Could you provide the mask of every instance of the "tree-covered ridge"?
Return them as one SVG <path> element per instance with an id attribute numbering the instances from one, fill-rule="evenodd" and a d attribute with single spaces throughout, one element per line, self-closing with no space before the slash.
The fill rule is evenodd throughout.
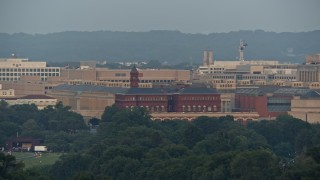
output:
<path id="1" fill-rule="evenodd" d="M 249 45 L 245 53 L 245 59 L 255 60 L 258 59 L 278 60 L 287 62 L 302 63 L 306 54 L 314 54 L 320 52 L 320 30 L 316 31 L 295 33 L 283 33 L 267 32 L 260 30 L 255 31 L 240 31 L 225 33 L 197 34 L 188 34 L 177 31 L 125 32 L 102 31 L 90 32 L 65 32 L 33 35 L 20 33 L 12 34 L 0 33 L 0 57 L 7 57 L 14 53 L 21 57 L 29 58 L 33 60 L 45 60 L 51 62 L 58 62 L 88 60 L 113 61 L 113 62 L 128 61 L 142 61 L 157 60 L 161 62 L 167 62 L 171 64 L 184 63 L 202 64 L 202 53 L 205 48 L 213 49 L 214 59 L 223 60 L 234 60 L 239 57 L 238 48 L 240 39 L 245 40 Z"/>
<path id="2" fill-rule="evenodd" d="M 106 108 L 101 120 L 100 125 L 96 134 L 66 133 L 50 141 L 62 145 L 69 144 L 69 152 L 52 166 L 31 169 L 22 172 L 24 177 L 55 179 L 317 179 L 320 175 L 320 126 L 316 124 L 310 124 L 289 116 L 280 116 L 274 121 L 251 122 L 245 127 L 228 116 L 217 118 L 212 118 L 203 116 L 191 121 L 172 120 L 162 121 L 152 121 L 148 112 L 144 108 L 125 109 L 121 110 L 114 106 Z"/>

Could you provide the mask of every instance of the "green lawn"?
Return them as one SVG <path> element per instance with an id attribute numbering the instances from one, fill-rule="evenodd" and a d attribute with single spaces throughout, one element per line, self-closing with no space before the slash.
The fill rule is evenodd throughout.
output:
<path id="1" fill-rule="evenodd" d="M 21 161 L 24 162 L 25 166 L 25 169 L 27 169 L 34 166 L 38 166 L 51 165 L 55 163 L 59 158 L 62 154 L 60 153 L 52 153 L 44 152 L 46 153 L 41 153 L 41 156 L 35 157 L 35 154 L 30 152 L 13 152 L 12 155 L 15 156 L 17 161 Z"/>

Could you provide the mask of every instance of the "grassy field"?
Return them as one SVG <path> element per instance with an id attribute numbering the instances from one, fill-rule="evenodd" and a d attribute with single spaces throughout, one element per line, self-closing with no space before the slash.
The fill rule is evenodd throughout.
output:
<path id="1" fill-rule="evenodd" d="M 52 153 L 44 152 L 46 153 L 41 153 L 41 156 L 37 156 L 37 158 L 34 153 L 28 152 L 13 152 L 12 155 L 15 156 L 17 161 L 21 161 L 24 162 L 25 166 L 25 169 L 27 169 L 31 167 L 38 166 L 51 165 L 55 163 L 59 158 L 62 154 L 60 153 Z"/>

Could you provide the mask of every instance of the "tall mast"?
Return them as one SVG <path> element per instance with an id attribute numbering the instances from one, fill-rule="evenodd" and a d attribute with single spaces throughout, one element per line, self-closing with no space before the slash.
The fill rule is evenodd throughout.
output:
<path id="1" fill-rule="evenodd" d="M 239 51 L 239 59 L 240 61 L 244 61 L 244 50 L 246 46 L 249 46 L 242 40 L 240 40 Z"/>

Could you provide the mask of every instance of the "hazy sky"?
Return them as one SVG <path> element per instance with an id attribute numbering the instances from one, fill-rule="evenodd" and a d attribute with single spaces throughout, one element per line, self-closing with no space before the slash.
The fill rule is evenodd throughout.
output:
<path id="1" fill-rule="evenodd" d="M 254 30 L 261 29 L 266 31 L 283 32 L 294 32 L 320 30 L 320 0 L 0 0 L 0 32 L 13 33 L 19 32 L 32 33 L 45 33 L 66 31 L 70 30 L 83 31 L 109 30 L 118 31 L 138 31 L 161 30 L 177 30 L 188 33 L 200 33 L 225 32 L 243 30 Z"/>

